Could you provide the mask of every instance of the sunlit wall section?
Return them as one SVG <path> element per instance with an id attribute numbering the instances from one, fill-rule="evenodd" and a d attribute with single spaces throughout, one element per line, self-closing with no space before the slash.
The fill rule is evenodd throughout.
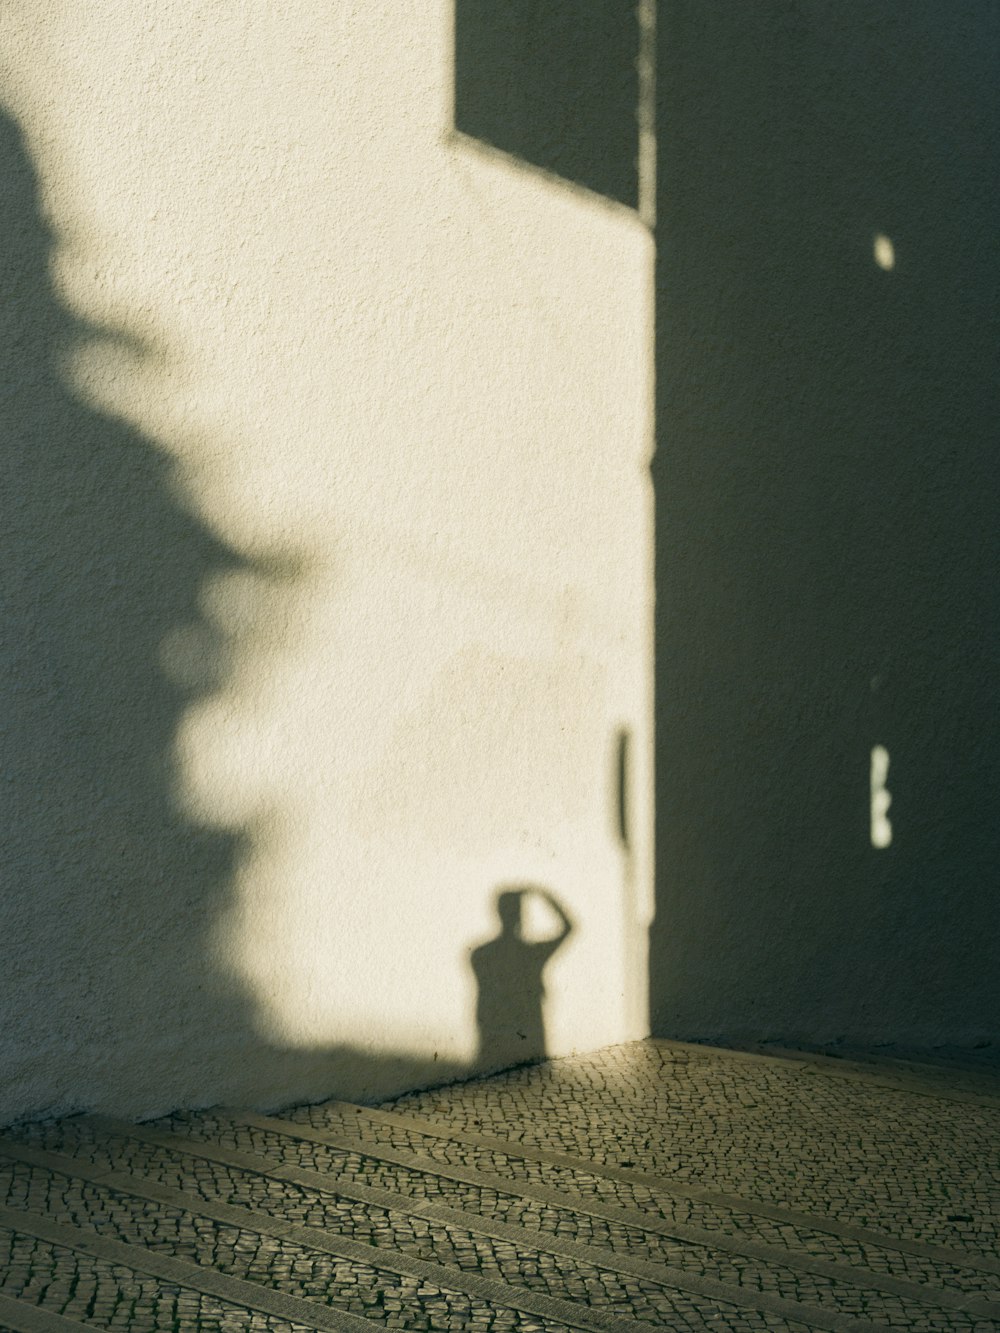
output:
<path id="1" fill-rule="evenodd" d="M 272 1103 L 331 1094 L 359 1097 L 643 1035 L 649 890 L 651 240 L 632 209 L 468 146 L 452 133 L 453 31 L 451 4 L 208 6 L 188 0 L 72 6 L 40 1 L 12 6 L 3 19 L 4 150 L 16 180 L 0 243 L 22 257 L 13 335 L 0 365 L 14 468 L 7 549 L 17 571 L 8 660 L 13 722 L 2 737 L 13 789 L 5 870 L 1 1118 L 80 1105 L 140 1113 L 220 1099 Z"/>

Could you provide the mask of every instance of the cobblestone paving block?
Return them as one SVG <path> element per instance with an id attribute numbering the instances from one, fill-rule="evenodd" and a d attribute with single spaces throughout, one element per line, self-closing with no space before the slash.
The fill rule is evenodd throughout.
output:
<path id="1" fill-rule="evenodd" d="M 382 1209 L 340 1201 L 324 1208 L 322 1198 L 296 1187 L 208 1163 L 197 1173 L 202 1197 L 231 1202 L 347 1235 L 360 1242 L 495 1279 L 560 1299 L 576 1300 L 588 1307 L 630 1313 L 659 1325 L 696 1330 L 726 1326 L 741 1330 L 790 1327 L 786 1321 L 716 1305 L 607 1268 L 582 1263 Z M 171 1254 L 308 1299 L 319 1299 L 370 1318 L 378 1318 L 378 1288 L 388 1276 L 273 1240 L 118 1194 L 103 1187 L 75 1182 L 41 1169 L 18 1164 L 0 1175 L 7 1192 L 6 1206 L 24 1207 L 61 1221 Z M 433 1293 L 441 1326 L 461 1328 L 472 1312 L 484 1316 L 480 1303 L 440 1292 L 420 1283 L 421 1309 Z M 371 1289 L 370 1298 L 359 1297 L 358 1270 Z M 522 1328 L 526 1315 L 510 1327 Z M 457 1299 L 462 1309 L 449 1309 Z"/>
<path id="2" fill-rule="evenodd" d="M 473 1318 L 483 1330 L 522 1330 L 526 1323 L 549 1333 L 561 1333 L 564 1328 L 515 1311 L 500 1310 L 460 1293 L 447 1292 L 423 1280 L 400 1276 L 239 1228 L 20 1163 L 5 1168 L 0 1161 L 0 1186 L 7 1207 L 28 1209 L 58 1222 L 195 1263 L 254 1283 L 384 1323 L 402 1309 L 409 1311 L 407 1327 L 419 1330 L 468 1328 Z M 391 1229 L 383 1226 L 378 1242 L 393 1249 Z"/>
<path id="3" fill-rule="evenodd" d="M 197 1330 L 201 1333 L 310 1333 L 308 1327 L 268 1316 L 140 1275 L 119 1265 L 108 1264 L 34 1238 L 0 1229 L 0 1292 L 29 1304 L 99 1328 L 146 1333 L 174 1333 L 178 1330 Z"/>
<path id="4" fill-rule="evenodd" d="M 1000 1300 L 1000 1278 L 970 1269 L 943 1266 L 935 1261 L 700 1202 L 652 1192 L 660 1218 L 734 1238 L 741 1237 L 899 1279 L 949 1287 L 969 1295 Z M 493 1213 L 512 1223 L 576 1236 L 582 1243 L 598 1244 L 627 1253 L 661 1252 L 665 1241 L 632 1228 L 624 1228 L 579 1214 L 566 1213 L 506 1195 L 487 1201 Z M 425 1153 L 432 1140 L 420 1133 L 369 1120 L 338 1108 L 329 1109 L 321 1105 L 296 1109 L 288 1115 L 291 1123 L 307 1124 L 315 1129 L 358 1134 L 374 1146 L 387 1146 Z M 452 1151 L 450 1144 L 442 1144 L 433 1157 L 444 1164 L 475 1165 L 476 1157 Z M 480 1192 L 457 1189 L 471 1204 L 470 1210 L 479 1211 Z M 684 1267 L 682 1259 L 671 1258 L 670 1262 Z M 687 1245 L 678 1247 L 682 1254 L 688 1251 Z"/>
<path id="5" fill-rule="evenodd" d="M 385 1109 L 434 1121 L 445 1130 L 501 1138 L 586 1159 L 579 1168 L 529 1161 L 493 1147 L 428 1137 L 404 1125 L 376 1122 L 334 1105 L 296 1108 L 285 1114 L 295 1123 L 364 1140 L 370 1151 L 344 1151 L 234 1121 L 216 1112 L 169 1117 L 160 1127 L 232 1149 L 447 1206 L 564 1240 L 714 1278 L 751 1293 L 794 1300 L 874 1321 L 886 1329 L 995 1333 L 995 1325 L 957 1311 L 860 1288 L 704 1244 L 689 1244 L 579 1211 L 587 1206 L 628 1208 L 658 1221 L 701 1230 L 987 1299 L 1000 1299 L 1000 1276 L 925 1257 L 669 1192 L 655 1183 L 603 1177 L 600 1167 L 618 1168 L 776 1205 L 824 1219 L 992 1260 L 1000 1247 L 1000 1107 L 930 1096 L 790 1061 L 760 1060 L 669 1044 L 640 1043 L 398 1099 Z M 93 1164 L 149 1177 L 171 1188 L 315 1227 L 384 1249 L 674 1330 L 801 1330 L 805 1326 L 680 1292 L 615 1270 L 613 1259 L 597 1253 L 583 1262 L 453 1225 L 330 1195 L 123 1137 L 105 1137 L 82 1119 L 18 1127 L 13 1136 L 52 1152 L 79 1152 Z M 559 1325 L 436 1287 L 175 1209 L 0 1158 L 0 1192 L 9 1204 L 201 1263 L 281 1291 L 351 1310 L 393 1328 L 508 1333 L 558 1333 Z M 46 1244 L 7 1234 L 18 1255 L 5 1268 L 27 1282 L 48 1264 L 49 1282 L 27 1288 L 38 1304 L 40 1289 L 54 1311 L 81 1319 L 77 1289 L 88 1292 L 100 1281 L 103 1328 L 289 1330 L 295 1327 Z M 434 1164 L 499 1176 L 510 1188 L 452 1181 L 435 1174 Z M 427 1171 L 382 1162 L 371 1153 L 393 1148 L 431 1158 Z M 522 1185 L 558 1191 L 579 1203 L 556 1206 L 517 1196 Z M 135 1290 L 139 1302 L 132 1325 L 120 1314 Z M 169 1323 L 169 1299 L 188 1303 Z M 61 1307 L 69 1281 L 74 1305 Z"/>
<path id="6" fill-rule="evenodd" d="M 610 1301 L 637 1309 L 642 1294 L 653 1313 L 644 1316 L 654 1323 L 679 1318 L 678 1293 L 666 1300 L 637 1279 L 537 1252 L 524 1259 L 526 1251 L 449 1226 L 436 1225 L 361 1203 L 337 1200 L 325 1204 L 322 1196 L 208 1162 L 196 1164 L 195 1174 L 204 1198 L 214 1197 L 352 1235 L 355 1239 L 485 1275 L 557 1297 L 569 1289 L 566 1276 L 572 1270 L 581 1299 L 591 1305 L 606 1305 L 608 1291 L 626 1292 Z M 594 1245 L 610 1240 L 605 1248 L 679 1268 L 695 1276 L 713 1278 L 748 1291 L 765 1293 L 788 1300 L 830 1307 L 848 1316 L 867 1317 L 873 1301 L 891 1327 L 971 1328 L 974 1322 L 961 1315 L 882 1293 L 874 1293 L 821 1276 L 689 1244 L 675 1243 L 632 1228 L 620 1227 L 565 1210 L 549 1209 L 492 1193 L 487 1200 L 479 1190 L 474 1211 L 485 1217 L 499 1217 L 502 1203 L 513 1204 L 503 1218 L 559 1239 Z M 299 1141 L 206 1113 L 173 1118 L 172 1123 L 205 1140 L 268 1156 L 275 1164 L 289 1159 L 300 1165 Z M 393 1188 L 401 1168 L 388 1170 L 374 1159 L 357 1158 L 350 1179 L 362 1185 L 382 1181 L 381 1188 Z M 456 1206 L 449 1183 L 423 1174 L 421 1196 Z M 548 1229 L 538 1225 L 547 1213 Z M 469 1187 L 457 1187 L 467 1199 Z"/>
<path id="7" fill-rule="evenodd" d="M 652 1043 L 634 1043 L 611 1050 L 521 1070 L 506 1076 L 405 1097 L 390 1106 L 464 1131 L 488 1133 L 648 1172 L 794 1208 L 929 1243 L 965 1248 L 991 1257 L 1000 1247 L 1000 1109 L 950 1102 L 852 1079 L 803 1072 L 798 1063 L 732 1058 L 707 1049 L 703 1056 L 686 1051 L 675 1058 Z"/>
<path id="8" fill-rule="evenodd" d="M 258 1155 L 283 1157 L 309 1169 L 339 1174 L 363 1184 L 372 1184 L 516 1223 L 527 1205 L 515 1197 L 387 1164 L 357 1154 L 345 1153 L 253 1127 L 229 1124 L 224 1118 L 204 1115 L 181 1118 L 187 1130 Z M 454 1164 L 487 1171 L 511 1180 L 557 1189 L 569 1195 L 640 1211 L 665 1222 L 680 1222 L 733 1236 L 746 1235 L 764 1241 L 773 1239 L 788 1249 L 814 1253 L 814 1245 L 795 1228 L 666 1195 L 658 1195 L 646 1188 L 503 1157 L 490 1153 L 477 1159 L 464 1151 L 455 1154 Z M 937 1264 L 882 1249 L 876 1253 L 874 1271 L 940 1286 L 942 1272 Z M 559 1210 L 540 1208 L 537 1217 L 557 1234 L 587 1242 L 588 1229 L 594 1243 L 606 1243 L 581 1214 L 559 1214 Z M 953 1286 L 972 1295 L 994 1296 L 997 1287 L 991 1276 L 955 1268 L 945 1274 Z M 761 1280 L 760 1290 L 791 1290 L 792 1284 L 779 1273 Z M 705 1271 L 698 1249 L 682 1258 L 678 1266 Z M 845 1259 L 847 1253 L 837 1254 L 836 1238 L 822 1238 L 828 1257 Z M 736 1281 L 736 1270 L 729 1255 L 726 1280 Z M 603 1237 L 622 1236 L 609 1229 Z M 745 1285 L 748 1270 L 740 1269 Z M 854 1246 L 854 1261 L 862 1247 Z"/>

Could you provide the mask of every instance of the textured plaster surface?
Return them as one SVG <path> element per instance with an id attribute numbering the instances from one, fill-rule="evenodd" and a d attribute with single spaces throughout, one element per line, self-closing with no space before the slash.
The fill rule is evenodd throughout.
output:
<path id="1" fill-rule="evenodd" d="M 516 0 L 497 18 L 469 0 L 389 7 L 308 4 L 274 15 L 178 0 L 86 6 L 19 0 L 0 17 L 0 422 L 4 443 L 4 635 L 0 645 L 2 820 L 0 1119 L 88 1106 L 138 1115 L 221 1100 L 273 1105 L 334 1094 L 369 1099 L 509 1062 L 511 1047 L 561 1054 L 655 1031 L 676 1035 L 969 1044 L 1000 1040 L 997 938 L 996 524 L 996 11 L 986 3 L 672 0 L 659 6 L 659 105 L 651 104 L 652 5 L 570 9 Z M 552 959 L 511 948 L 476 979 L 471 951 L 498 936 L 497 895 L 523 887 L 528 941 L 571 927 Z M 891 843 L 873 843 L 872 753 L 884 753 Z M 656 897 L 653 933 L 651 707 L 656 659 Z M 659 123 L 656 282 L 651 221 L 653 125 Z"/>
<path id="2" fill-rule="evenodd" d="M 997 202 L 1000 10 L 978 0 L 850 3 L 822 0 L 673 0 L 660 6 L 660 134 L 657 308 L 657 910 L 650 951 L 653 1030 L 661 1035 L 922 1045 L 1000 1043 L 1000 897 L 996 890 L 1000 737 L 995 699 L 1000 631 L 996 346 L 1000 285 Z"/>
<path id="3" fill-rule="evenodd" d="M 554 896 L 573 928 L 544 974 L 547 1049 L 558 1053 L 642 1034 L 646 1020 L 643 939 L 651 909 L 649 811 L 651 576 L 651 240 L 632 210 L 512 163 L 483 157 L 452 135 L 452 18 L 450 5 L 247 7 L 28 0 L 5 8 L 2 21 L 3 173 L 0 249 L 5 295 L 0 391 L 9 476 L 4 484 L 6 605 L 0 733 L 4 770 L 0 1117 L 86 1106 L 136 1114 L 225 1099 L 275 1104 L 292 1096 L 379 1095 L 467 1071 L 478 1056 L 471 949 L 497 935 L 496 892 L 531 884 Z M 536 895 L 524 913 L 528 938 L 551 937 L 554 917 Z"/>

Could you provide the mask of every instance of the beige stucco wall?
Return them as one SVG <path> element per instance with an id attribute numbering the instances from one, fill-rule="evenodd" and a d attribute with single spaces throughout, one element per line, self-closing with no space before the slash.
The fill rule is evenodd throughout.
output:
<path id="1" fill-rule="evenodd" d="M 576 927 L 546 969 L 548 1050 L 557 1054 L 642 1035 L 645 1022 L 644 936 L 650 913 L 649 780 L 651 636 L 651 238 L 634 213 L 452 136 L 452 16 L 449 2 L 278 6 L 104 0 L 98 5 L 16 0 L 0 19 L 7 197 L 2 216 L 10 291 L 0 368 L 10 471 L 5 561 L 12 572 L 3 651 L 5 803 L 0 1119 L 86 1105 L 139 1114 L 200 1102 L 365 1095 L 465 1072 L 476 1056 L 475 990 L 468 951 L 497 933 L 493 899 L 505 885 L 537 884 L 555 896 Z M 627 732 L 628 847 L 620 837 L 618 776 L 620 736 Z"/>

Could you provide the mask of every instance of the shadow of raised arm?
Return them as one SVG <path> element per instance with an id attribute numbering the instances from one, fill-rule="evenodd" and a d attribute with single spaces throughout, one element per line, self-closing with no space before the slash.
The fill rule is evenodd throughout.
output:
<path id="1" fill-rule="evenodd" d="M 575 927 L 575 923 L 556 897 L 548 891 L 543 889 L 538 889 L 534 891 L 548 904 L 559 919 L 560 927 L 556 935 L 543 942 L 551 947 L 553 951 L 563 943 Z"/>

